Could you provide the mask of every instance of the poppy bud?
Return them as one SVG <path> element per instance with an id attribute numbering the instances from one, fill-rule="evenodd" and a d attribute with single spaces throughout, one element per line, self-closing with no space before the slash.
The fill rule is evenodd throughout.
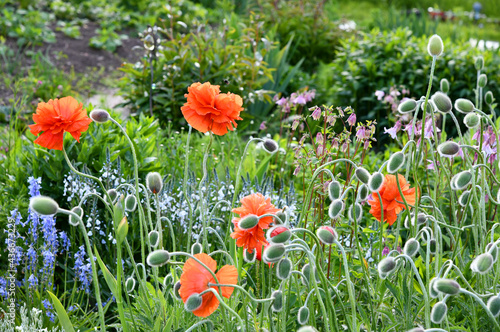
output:
<path id="1" fill-rule="evenodd" d="M 263 143 L 264 150 L 269 153 L 272 154 L 276 152 L 279 148 L 278 143 L 275 141 L 271 139 L 265 139 Z"/>
<path id="2" fill-rule="evenodd" d="M 297 319 L 299 323 L 299 324 L 303 325 L 304 324 L 308 321 L 309 317 L 309 309 L 305 306 L 303 306 L 299 309 Z"/>
<path id="3" fill-rule="evenodd" d="M 437 244 L 436 240 L 434 238 L 430 238 L 432 239 L 429 242 L 429 248 L 430 252 L 434 254 L 436 252 Z"/>
<path id="4" fill-rule="evenodd" d="M 492 243 L 488 243 L 485 249 L 492 255 L 494 263 L 497 261 L 498 255 L 498 248 L 496 244 Z"/>
<path id="5" fill-rule="evenodd" d="M 127 293 L 130 293 L 134 290 L 136 282 L 134 278 L 133 277 L 129 277 L 126 281 L 125 286 Z"/>
<path id="6" fill-rule="evenodd" d="M 99 123 L 104 123 L 108 121 L 109 121 L 110 117 L 109 113 L 106 110 L 102 109 L 94 109 L 94 110 L 90 112 L 89 116 L 94 122 Z"/>
<path id="7" fill-rule="evenodd" d="M 198 309 L 202 306 L 203 299 L 202 296 L 201 297 L 199 293 L 192 293 L 194 294 L 190 295 L 186 301 L 184 306 L 186 311 L 192 312 Z"/>
<path id="8" fill-rule="evenodd" d="M 454 106 L 455 108 L 458 112 L 466 114 L 473 111 L 475 109 L 474 105 L 470 100 L 462 98 L 460 98 L 456 100 Z"/>
<path id="9" fill-rule="evenodd" d="M 455 156 L 459 151 L 460 146 L 456 143 L 452 141 L 448 141 L 439 145 L 437 149 L 439 153 L 443 156 L 450 157 Z"/>
<path id="10" fill-rule="evenodd" d="M 443 302 L 437 302 L 432 309 L 431 314 L 431 321 L 436 324 L 440 324 L 442 322 L 445 317 L 447 313 L 447 305 Z"/>
<path id="11" fill-rule="evenodd" d="M 384 177 L 380 172 L 375 172 L 370 178 L 368 185 L 369 189 L 373 192 L 378 192 L 378 191 L 382 186 L 385 178 Z"/>
<path id="12" fill-rule="evenodd" d="M 470 192 L 471 191 L 464 191 L 458 199 L 458 203 L 463 207 L 465 207 L 467 204 L 469 198 Z"/>
<path id="13" fill-rule="evenodd" d="M 83 216 L 83 210 L 80 206 L 76 206 L 70 210 L 74 213 L 77 214 L 81 219 Z M 73 226 L 78 226 L 80 222 L 80 220 L 75 217 L 71 215 L 69 217 L 69 223 Z"/>
<path id="14" fill-rule="evenodd" d="M 277 264 L 276 271 L 277 277 L 281 280 L 283 280 L 288 279 L 291 273 L 292 266 L 292 262 L 287 258 L 282 258 Z"/>
<path id="15" fill-rule="evenodd" d="M 406 331 L 409 332 L 425 332 L 425 331 L 424 329 L 420 327 L 415 327 L 417 328 L 414 328 L 410 330 Z"/>
<path id="16" fill-rule="evenodd" d="M 486 86 L 487 82 L 487 78 L 486 74 L 481 74 L 478 79 L 478 85 L 480 88 L 484 88 Z"/>
<path id="17" fill-rule="evenodd" d="M 201 244 L 197 242 L 196 242 L 192 245 L 191 250 L 191 254 L 194 255 L 201 253 L 202 253 L 203 248 Z"/>
<path id="18" fill-rule="evenodd" d="M 163 285 L 166 287 L 171 286 L 174 280 L 172 274 L 168 274 L 167 277 L 166 275 L 163 281 Z"/>
<path id="19" fill-rule="evenodd" d="M 451 181 L 452 183 L 452 189 L 458 190 L 462 190 L 466 188 L 470 183 L 472 179 L 472 174 L 473 173 L 468 170 L 459 173 L 454 176 Z"/>
<path id="20" fill-rule="evenodd" d="M 444 114 L 451 112 L 453 106 L 450 98 L 444 93 L 440 92 L 436 92 L 431 98 L 438 111 Z"/>
<path id="21" fill-rule="evenodd" d="M 476 257 L 471 264 L 470 267 L 472 271 L 477 273 L 484 274 L 488 272 L 493 266 L 494 260 L 492 255 L 488 252 L 486 252 Z"/>
<path id="22" fill-rule="evenodd" d="M 329 196 L 332 201 L 340 198 L 341 192 L 341 186 L 339 182 L 335 180 L 334 180 L 328 184 L 328 192 Z"/>
<path id="23" fill-rule="evenodd" d="M 277 290 L 273 292 L 271 296 L 274 300 L 272 306 L 272 310 L 275 312 L 279 312 L 282 310 L 283 304 L 283 296 L 281 291 L 279 290 Z"/>
<path id="24" fill-rule="evenodd" d="M 495 318 L 496 317 L 500 314 L 500 297 L 496 296 L 491 296 L 487 303 L 487 307 Z"/>
<path id="25" fill-rule="evenodd" d="M 284 256 L 285 252 L 285 247 L 283 244 L 279 243 L 277 244 L 272 244 L 268 246 L 268 247 L 264 249 L 263 261 L 266 263 L 275 263 L 277 262 Z"/>
<path id="26" fill-rule="evenodd" d="M 256 250 L 254 249 L 251 251 L 250 252 L 246 249 L 244 249 L 243 252 L 243 257 L 246 263 L 251 263 L 255 262 L 257 254 Z"/>
<path id="27" fill-rule="evenodd" d="M 420 246 L 419 242 L 414 238 L 410 238 L 406 243 L 403 249 L 404 254 L 408 255 L 408 256 L 412 257 L 418 253 Z"/>
<path id="28" fill-rule="evenodd" d="M 493 95 L 491 91 L 490 91 L 486 92 L 486 93 L 484 97 L 485 102 L 489 105 L 491 105 L 492 104 L 494 100 Z"/>
<path id="29" fill-rule="evenodd" d="M 351 222 L 354 222 L 354 213 L 357 221 L 359 222 L 361 220 L 363 212 L 362 207 L 359 203 L 358 204 L 357 202 L 352 205 L 351 206 L 348 211 L 348 217 Z"/>
<path id="30" fill-rule="evenodd" d="M 321 226 L 316 232 L 316 234 L 321 242 L 326 245 L 331 245 L 337 240 L 338 236 L 338 235 L 334 228 L 330 226 Z"/>
<path id="31" fill-rule="evenodd" d="M 431 36 L 429 40 L 427 49 L 429 54 L 434 57 L 436 57 L 440 56 L 443 52 L 444 46 L 441 37 L 435 34 L 436 35 Z"/>
<path id="32" fill-rule="evenodd" d="M 455 295 L 459 294 L 461 288 L 459 284 L 454 280 L 448 279 L 437 279 L 433 284 L 433 286 L 435 291 L 450 295 Z"/>
<path id="33" fill-rule="evenodd" d="M 419 213 L 417 217 L 417 224 L 419 225 L 425 223 L 427 220 L 427 215 L 424 213 Z M 405 219 L 404 224 L 405 228 L 409 228 L 411 222 L 411 225 L 414 225 L 414 215 L 411 215 L 409 218 L 408 215 Z"/>
<path id="34" fill-rule="evenodd" d="M 50 216 L 54 215 L 58 212 L 59 208 L 58 203 L 53 199 L 49 197 L 40 195 L 34 197 L 30 199 L 30 203 L 29 205 L 30 209 L 43 216 Z"/>
<path id="35" fill-rule="evenodd" d="M 137 200 L 135 196 L 133 195 L 128 195 L 125 200 L 125 210 L 131 212 L 135 211 L 135 210 L 137 206 Z"/>
<path id="36" fill-rule="evenodd" d="M 288 241 L 290 239 L 291 235 L 291 231 L 286 227 L 279 225 L 280 226 L 275 226 L 268 230 L 266 235 L 270 242 L 275 244 L 284 243 Z"/>
<path id="37" fill-rule="evenodd" d="M 427 103 L 427 111 L 430 112 L 434 112 L 435 110 L 435 106 L 433 102 L 432 103 L 432 99 L 431 101 Z M 423 112 L 425 105 L 424 101 L 420 106 L 421 106 L 421 109 Z"/>
<path id="38" fill-rule="evenodd" d="M 162 190 L 163 184 L 163 180 L 161 176 L 158 172 L 151 172 L 147 174 L 146 179 L 146 186 L 152 193 L 157 194 Z"/>
<path id="39" fill-rule="evenodd" d="M 159 238 L 159 233 L 157 231 L 153 230 L 148 234 L 150 246 L 154 248 L 158 246 Z"/>
<path id="40" fill-rule="evenodd" d="M 288 220 L 288 216 L 285 212 L 281 211 L 279 211 L 275 213 L 275 216 L 278 218 L 273 218 L 275 224 L 286 224 Z"/>
<path id="41" fill-rule="evenodd" d="M 170 256 L 169 252 L 165 250 L 160 249 L 152 252 L 148 255 L 146 260 L 148 265 L 152 266 L 153 267 L 159 267 L 164 265 L 169 261 L 170 257 Z"/>
<path id="42" fill-rule="evenodd" d="M 177 281 L 174 286 L 173 291 L 174 296 L 179 300 L 181 300 L 181 297 L 179 293 L 179 288 L 180 290 L 181 285 L 180 281 Z"/>
<path id="43" fill-rule="evenodd" d="M 366 169 L 362 167 L 358 167 L 355 171 L 355 174 L 356 176 L 359 180 L 360 181 L 365 184 L 369 184 L 368 183 L 370 179 L 370 174 Z"/>
<path id="44" fill-rule="evenodd" d="M 408 113 L 412 112 L 417 108 L 417 104 L 415 100 L 411 99 L 407 99 L 407 100 L 399 104 L 397 109 L 398 109 L 399 112 L 405 114 L 403 113 Z"/>
<path id="45" fill-rule="evenodd" d="M 478 56 L 475 60 L 475 69 L 478 71 L 482 70 L 484 66 L 484 58 L 482 56 Z"/>
<path id="46" fill-rule="evenodd" d="M 361 202 L 366 200 L 368 198 L 369 192 L 368 188 L 365 184 L 361 184 L 358 189 L 357 200 L 357 201 Z"/>
<path id="47" fill-rule="evenodd" d="M 314 327 L 310 326 L 304 326 L 300 328 L 296 331 L 299 332 L 318 332 Z"/>
<path id="48" fill-rule="evenodd" d="M 432 299 L 433 298 L 437 298 L 439 295 L 438 291 L 434 288 L 435 282 L 439 279 L 435 278 L 432 278 L 429 284 L 429 293 Z"/>
<path id="49" fill-rule="evenodd" d="M 404 165 L 405 161 L 405 156 L 403 152 L 400 151 L 395 153 L 390 157 L 387 167 L 387 171 L 390 173 L 394 173 L 396 172 Z"/>
<path id="50" fill-rule="evenodd" d="M 107 200 L 108 195 L 111 200 L 111 202 L 107 202 L 112 204 L 113 204 L 118 197 L 118 192 L 114 189 L 109 189 L 107 192 L 107 196 L 105 198 L 106 202 Z"/>
<path id="51" fill-rule="evenodd" d="M 254 228 L 259 222 L 259 217 L 253 214 L 249 214 L 241 218 L 239 222 L 238 223 L 238 228 L 242 229 L 243 230 L 248 230 Z"/>
<path id="52" fill-rule="evenodd" d="M 474 113 L 469 113 L 465 116 L 464 120 L 464 124 L 467 126 L 465 127 L 469 128 L 469 129 L 477 127 L 480 123 L 481 118 L 478 114 Z"/>
<path id="53" fill-rule="evenodd" d="M 126 217 L 123 217 L 118 226 L 116 232 L 116 238 L 118 243 L 121 244 L 125 239 L 128 233 L 128 222 Z"/>
<path id="54" fill-rule="evenodd" d="M 449 82 L 448 80 L 443 78 L 442 80 L 441 78 L 440 84 L 440 88 L 441 92 L 446 93 L 450 92 L 449 91 L 450 85 L 449 87 Z"/>
<path id="55" fill-rule="evenodd" d="M 335 200 L 330 204 L 328 213 L 330 218 L 334 219 L 340 216 L 340 215 L 343 211 L 345 206 L 343 201 L 340 199 L 336 199 L 338 200 Z"/>
<path id="56" fill-rule="evenodd" d="M 389 256 L 383 259 L 379 262 L 378 267 L 379 274 L 382 278 L 382 275 L 386 275 L 385 276 L 392 272 L 396 269 L 396 262 L 394 258 Z"/>
<path id="57" fill-rule="evenodd" d="M 309 283 L 311 274 L 311 265 L 309 264 L 305 264 L 302 269 L 302 272 L 305 277 L 305 280 L 303 280 L 303 284 L 306 285 Z M 315 280 L 318 282 L 319 282 L 319 278 L 317 274 L 318 273 L 315 273 Z M 315 272 L 316 272 L 316 270 L 315 268 L 314 271 Z"/>

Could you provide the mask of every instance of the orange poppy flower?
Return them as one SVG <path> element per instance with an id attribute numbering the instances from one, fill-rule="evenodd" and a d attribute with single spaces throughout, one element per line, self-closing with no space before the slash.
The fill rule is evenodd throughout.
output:
<path id="1" fill-rule="evenodd" d="M 82 104 L 72 97 L 69 96 L 59 99 L 50 100 L 46 103 L 41 101 L 37 107 L 36 112 L 33 116 L 34 124 L 29 126 L 32 134 L 37 135 L 41 132 L 44 132 L 33 142 L 49 149 L 62 150 L 63 144 L 64 132 L 68 132 L 79 142 L 80 137 L 82 132 L 85 132 L 92 121 L 87 115 L 87 113 Z"/>
<path id="2" fill-rule="evenodd" d="M 382 199 L 383 207 L 384 221 L 391 225 L 396 221 L 398 214 L 406 207 L 399 192 L 396 180 L 396 176 L 388 173 L 385 177 L 384 182 L 379 192 Z M 403 194 L 408 204 L 413 206 L 415 203 L 415 188 L 410 188 L 410 184 L 406 180 L 403 175 L 398 174 L 398 180 Z M 371 207 L 370 212 L 377 220 L 381 221 L 381 207 L 378 196 L 375 192 L 371 195 L 373 196 L 372 200 L 367 200 Z"/>
<path id="3" fill-rule="evenodd" d="M 261 193 L 256 193 L 247 196 L 241 199 L 241 207 L 234 209 L 231 211 L 241 216 L 238 218 L 233 218 L 234 231 L 231 235 L 232 239 L 236 239 L 237 246 L 246 248 L 250 252 L 254 249 L 256 249 L 260 246 L 267 244 L 265 236 L 264 229 L 267 229 L 273 221 L 273 217 L 265 217 L 261 218 L 256 226 L 250 229 L 243 230 L 238 227 L 238 223 L 242 217 L 251 214 L 258 216 L 266 214 L 274 214 L 282 210 L 277 208 L 270 202 L 270 198 L 265 198 Z"/>
<path id="4" fill-rule="evenodd" d="M 179 294 L 185 304 L 189 297 L 194 293 L 201 293 L 209 288 L 208 283 L 217 283 L 210 272 L 192 258 L 189 258 L 184 265 L 182 274 L 180 278 L 181 286 L 179 290 Z M 193 314 L 199 317 L 206 317 L 212 314 L 219 306 L 219 301 L 213 293 L 209 292 L 202 295 L 203 300 L 201 307 L 193 311 Z M 236 268 L 231 265 L 224 265 L 216 274 L 217 278 L 220 284 L 237 284 L 238 278 L 238 273 Z M 208 255 L 203 253 L 193 255 L 206 265 L 214 273 L 217 267 L 217 262 Z M 229 298 L 234 290 L 234 287 L 221 287 L 222 296 Z M 218 291 L 218 287 L 212 286 L 210 287 Z"/>
<path id="5" fill-rule="evenodd" d="M 243 102 L 241 96 L 230 93 L 220 93 L 219 85 L 212 85 L 208 82 L 202 84 L 198 82 L 192 84 L 188 89 L 188 94 L 184 94 L 188 101 L 181 108 L 182 113 L 189 124 L 194 128 L 204 133 L 210 131 L 217 135 L 224 135 L 229 130 L 233 131 L 237 127 L 236 120 L 243 120 L 239 116 L 243 110 L 242 106 Z"/>

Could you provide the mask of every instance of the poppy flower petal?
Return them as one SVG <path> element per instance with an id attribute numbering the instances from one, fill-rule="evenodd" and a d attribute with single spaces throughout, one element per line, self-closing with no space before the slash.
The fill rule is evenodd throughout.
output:
<path id="1" fill-rule="evenodd" d="M 216 275 L 218 280 L 220 284 L 237 284 L 238 278 L 238 273 L 236 267 L 231 265 L 226 265 L 219 269 L 219 270 Z M 223 296 L 227 298 L 229 298 L 235 289 L 232 287 L 221 287 L 222 295 Z"/>

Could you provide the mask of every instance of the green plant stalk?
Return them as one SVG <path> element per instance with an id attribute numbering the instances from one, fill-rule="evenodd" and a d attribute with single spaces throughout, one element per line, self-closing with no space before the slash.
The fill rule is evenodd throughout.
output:
<path id="1" fill-rule="evenodd" d="M 187 193 L 187 184 L 189 165 L 189 157 L 190 139 L 192 128 L 190 125 L 188 125 L 189 129 L 185 149 L 185 158 L 183 184 L 183 194 L 189 208 L 189 216 L 188 214 L 189 221 L 188 234 L 187 251 L 191 246 L 192 223 L 193 221 L 193 210 L 190 198 Z"/>
<path id="2" fill-rule="evenodd" d="M 488 315 L 491 320 L 494 324 L 495 328 L 496 331 L 500 331 L 500 326 L 497 321 L 497 320 L 493 315 L 491 312 L 484 303 L 477 295 L 462 288 L 460 289 L 460 293 L 462 293 L 468 295 L 472 297 L 481 305 Z"/>
<path id="3" fill-rule="evenodd" d="M 357 308 L 355 299 L 354 294 L 354 286 L 350 279 L 349 264 L 348 266 L 347 257 L 345 251 L 341 244 L 336 240 L 335 239 L 335 243 L 342 253 L 344 266 L 347 285 L 349 297 L 350 303 L 351 301 L 352 324 L 353 331 L 358 331 L 357 326 L 356 308 Z M 316 287 L 317 289 L 317 284 Z"/>
<path id="4" fill-rule="evenodd" d="M 121 283 L 123 267 L 122 266 L 122 255 L 121 250 L 122 250 L 120 241 L 116 241 L 117 251 L 117 275 L 116 294 L 115 296 L 119 314 L 120 319 L 123 330 L 123 332 L 128 332 L 129 329 L 127 320 L 125 318 L 125 314 L 123 306 L 122 295 L 122 281 Z"/>
<path id="5" fill-rule="evenodd" d="M 209 251 L 208 240 L 208 236 L 207 223 L 205 211 L 205 203 L 204 196 L 202 188 L 205 180 L 207 176 L 207 162 L 210 151 L 213 141 L 213 134 L 210 130 L 210 139 L 205 151 L 202 165 L 203 169 L 203 175 L 200 181 L 199 186 L 199 192 L 200 198 L 199 202 L 200 206 L 200 216 L 202 221 L 203 231 L 203 240 L 204 246 L 207 252 Z M 206 189 L 208 192 L 208 185 Z M 189 248 L 186 249 L 189 250 Z"/>

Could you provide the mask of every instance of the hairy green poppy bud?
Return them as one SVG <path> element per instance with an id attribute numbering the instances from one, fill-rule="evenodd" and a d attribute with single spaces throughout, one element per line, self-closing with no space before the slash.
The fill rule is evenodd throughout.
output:
<path id="1" fill-rule="evenodd" d="M 500 314 L 500 297 L 495 295 L 495 296 L 490 297 L 487 303 L 487 307 L 495 318 L 496 317 Z"/>
<path id="2" fill-rule="evenodd" d="M 180 281 L 177 281 L 174 286 L 173 291 L 173 293 L 176 299 L 181 300 L 181 297 L 179 293 L 179 288 L 180 290 L 181 285 Z"/>
<path id="3" fill-rule="evenodd" d="M 244 261 L 248 263 L 252 263 L 255 262 L 257 254 L 256 250 L 254 248 L 253 250 L 249 252 L 247 249 L 243 249 L 243 257 Z"/>
<path id="4" fill-rule="evenodd" d="M 432 309 L 431 314 L 431 321 L 436 324 L 440 324 L 443 320 L 445 317 L 447 313 L 447 305 L 443 302 L 437 302 Z"/>
<path id="5" fill-rule="evenodd" d="M 459 152 L 460 146 L 456 143 L 452 141 L 448 141 L 439 145 L 437 149 L 439 153 L 443 156 L 451 157 L 456 155 Z"/>
<path id="6" fill-rule="evenodd" d="M 465 207 L 466 206 L 469 199 L 470 191 L 464 191 L 460 197 L 459 196 L 458 203 L 463 207 Z"/>
<path id="7" fill-rule="evenodd" d="M 493 266 L 494 262 L 493 256 L 488 252 L 486 252 L 476 257 L 471 264 L 470 267 L 472 271 L 477 273 L 484 274 L 488 272 Z"/>
<path id="8" fill-rule="evenodd" d="M 487 78 L 486 74 L 481 74 L 478 79 L 478 85 L 480 88 L 484 88 L 487 84 Z"/>
<path id="9" fill-rule="evenodd" d="M 271 139 L 265 139 L 263 143 L 264 150 L 267 152 L 272 154 L 276 152 L 279 148 L 278 143 L 275 141 Z"/>
<path id="10" fill-rule="evenodd" d="M 464 121 L 465 126 L 470 129 L 477 127 L 480 123 L 481 118 L 478 114 L 474 113 L 469 113 L 465 116 Z"/>
<path id="11" fill-rule="evenodd" d="M 363 184 L 361 184 L 358 189 L 357 200 L 359 202 L 365 201 L 368 198 L 369 192 L 367 185 Z"/>
<path id="12" fill-rule="evenodd" d="M 58 203 L 53 199 L 49 197 L 39 195 L 41 196 L 36 196 L 30 199 L 30 209 L 41 215 L 46 216 L 50 216 L 54 215 L 58 212 L 59 208 Z"/>
<path id="13" fill-rule="evenodd" d="M 493 93 L 490 91 L 486 92 L 486 93 L 484 97 L 485 102 L 489 105 L 491 105 L 494 101 Z"/>
<path id="14" fill-rule="evenodd" d="M 411 329 L 406 332 L 425 332 L 425 330 L 424 329 L 420 327 L 416 327 L 416 328 Z"/>
<path id="15" fill-rule="evenodd" d="M 148 255 L 146 260 L 148 265 L 149 265 L 153 267 L 159 267 L 164 265 L 169 261 L 170 257 L 170 255 L 168 251 L 160 249 L 159 249 L 152 252 Z"/>
<path id="16" fill-rule="evenodd" d="M 163 285 L 166 287 L 171 286 L 174 280 L 173 276 L 171 275 L 173 274 L 169 274 L 166 276 L 165 277 L 163 281 Z"/>
<path id="17" fill-rule="evenodd" d="M 351 205 L 351 206 L 348 211 L 348 217 L 351 222 L 355 222 L 354 217 L 358 223 L 361 219 L 363 214 L 362 206 L 358 203 L 354 203 L 354 205 Z"/>
<path id="18" fill-rule="evenodd" d="M 278 218 L 273 218 L 275 224 L 286 224 L 288 220 L 288 216 L 285 212 L 281 211 L 277 212 L 276 211 L 275 216 Z"/>
<path id="19" fill-rule="evenodd" d="M 439 295 L 438 291 L 434 288 L 435 282 L 439 279 L 435 278 L 432 278 L 429 284 L 429 293 L 432 299 L 433 298 L 437 298 Z"/>
<path id="20" fill-rule="evenodd" d="M 163 180 L 161 176 L 158 172 L 151 172 L 147 174 L 146 179 L 146 186 L 152 193 L 157 194 L 162 190 L 163 184 Z"/>
<path id="21" fill-rule="evenodd" d="M 336 199 L 338 200 L 335 200 L 330 204 L 328 213 L 330 218 L 334 219 L 339 217 L 340 215 L 343 211 L 345 206 L 343 201 L 340 199 Z"/>
<path id="22" fill-rule="evenodd" d="M 434 254 L 436 251 L 437 247 L 437 243 L 435 239 L 436 238 L 431 238 L 431 240 L 429 242 L 429 248 L 430 252 Z"/>
<path id="23" fill-rule="evenodd" d="M 199 242 L 195 242 L 191 247 L 191 255 L 195 255 L 201 253 L 202 253 L 203 247 Z"/>
<path id="24" fill-rule="evenodd" d="M 116 235 L 116 239 L 119 244 L 123 243 L 128 233 L 128 222 L 126 217 L 123 217 L 119 224 L 117 228 Z"/>
<path id="25" fill-rule="evenodd" d="M 451 99 L 444 93 L 440 92 L 436 92 L 431 98 L 438 111 L 444 114 L 451 112 L 453 106 L 452 103 Z"/>
<path id="26" fill-rule="evenodd" d="M 330 226 L 322 226 L 317 229 L 316 234 L 321 242 L 326 245 L 332 245 L 338 237 L 338 235 L 334 228 Z"/>
<path id="27" fill-rule="evenodd" d="M 450 88 L 449 81 L 447 79 L 443 78 L 440 82 L 440 88 L 441 92 L 446 93 L 448 93 Z"/>
<path id="28" fill-rule="evenodd" d="M 248 214 L 250 215 L 243 216 L 238 223 L 238 228 L 242 229 L 243 230 L 248 230 L 254 228 L 259 222 L 259 217 L 253 214 Z"/>
<path id="29" fill-rule="evenodd" d="M 158 246 L 159 242 L 159 233 L 157 231 L 153 230 L 148 234 L 150 246 L 154 248 Z"/>
<path id="30" fill-rule="evenodd" d="M 274 300 L 272 304 L 272 310 L 275 312 L 279 312 L 282 310 L 283 306 L 283 295 L 281 291 L 279 290 L 277 290 L 272 293 L 271 298 L 275 299 Z"/>
<path id="31" fill-rule="evenodd" d="M 133 195 L 128 195 L 125 200 L 125 210 L 131 212 L 135 211 L 135 210 L 137 206 L 137 200 L 135 196 Z"/>
<path id="32" fill-rule="evenodd" d="M 411 99 L 407 99 L 407 100 L 399 104 L 397 110 L 401 113 L 407 113 L 414 112 L 417 107 L 417 103 L 415 100 Z"/>
<path id="33" fill-rule="evenodd" d="M 99 123 L 104 123 L 108 121 L 109 121 L 110 117 L 109 113 L 105 110 L 101 109 L 93 109 L 95 110 L 91 111 L 89 116 L 94 122 Z"/>
<path id="34" fill-rule="evenodd" d="M 486 249 L 487 253 L 488 252 L 492 255 L 494 264 L 497 260 L 498 256 L 498 248 L 496 244 L 494 246 L 494 243 L 488 243 L 485 249 Z"/>
<path id="35" fill-rule="evenodd" d="M 305 264 L 302 269 L 302 272 L 305 277 L 305 280 L 302 280 L 303 284 L 306 285 L 310 282 L 311 277 L 311 273 L 312 269 L 310 264 Z M 319 278 L 316 272 L 316 269 L 314 269 L 315 279 L 318 283 L 319 282 Z"/>
<path id="36" fill-rule="evenodd" d="M 373 192 L 378 192 L 382 186 L 385 178 L 384 177 L 380 172 L 375 172 L 370 178 L 368 185 L 369 189 Z"/>
<path id="37" fill-rule="evenodd" d="M 405 156 L 403 152 L 399 151 L 395 153 L 390 157 L 387 167 L 387 171 L 390 173 L 394 173 L 396 172 L 404 165 L 405 161 Z"/>
<path id="38" fill-rule="evenodd" d="M 412 257 L 417 254 L 420 247 L 420 245 L 418 241 L 414 238 L 410 238 L 406 243 L 403 249 L 404 254 L 408 255 L 408 256 Z"/>
<path id="39" fill-rule="evenodd" d="M 484 58 L 482 56 L 478 56 L 475 60 L 475 69 L 478 71 L 482 70 L 484 66 Z"/>
<path id="40" fill-rule="evenodd" d="M 455 295 L 459 294 L 461 288 L 459 284 L 454 280 L 448 279 L 438 279 L 434 282 L 433 286 L 435 291 L 450 295 Z"/>
<path id="41" fill-rule="evenodd" d="M 355 171 L 355 174 L 356 176 L 359 180 L 360 181 L 365 184 L 369 184 L 368 183 L 370 179 L 370 174 L 366 169 L 362 167 L 358 167 Z"/>
<path id="42" fill-rule="evenodd" d="M 280 243 L 284 243 L 288 241 L 292 235 L 290 230 L 287 227 L 280 225 L 272 227 L 268 230 L 266 235 L 269 240 L 269 242 L 277 244 Z"/>
<path id="43" fill-rule="evenodd" d="M 83 210 L 80 206 L 76 206 L 72 208 L 71 211 L 72 212 L 76 214 L 80 217 L 80 220 L 83 217 Z M 73 226 L 78 226 L 80 222 L 81 221 L 75 217 L 76 216 L 70 215 L 69 218 L 69 223 Z"/>
<path id="44" fill-rule="evenodd" d="M 136 282 L 134 278 L 133 277 L 129 277 L 126 281 L 125 286 L 127 293 L 130 293 L 134 290 Z"/>
<path id="45" fill-rule="evenodd" d="M 429 103 L 428 101 L 426 108 L 427 106 L 427 112 L 431 113 L 432 112 L 436 112 L 434 103 L 430 101 Z M 424 102 L 419 106 L 421 106 L 421 110 L 423 111 L 425 106 L 425 102 Z"/>
<path id="46" fill-rule="evenodd" d="M 452 185 L 452 189 L 457 190 L 462 190 L 464 189 L 471 183 L 473 175 L 471 174 L 473 173 L 468 170 L 459 173 L 454 176 L 451 181 Z"/>
<path id="47" fill-rule="evenodd" d="M 111 200 L 111 202 L 108 202 L 107 196 L 105 197 L 105 201 L 112 204 L 115 202 L 118 197 L 119 194 L 118 193 L 115 189 L 109 189 L 107 192 L 107 194 Z"/>
<path id="48" fill-rule="evenodd" d="M 285 247 L 283 244 L 279 243 L 277 244 L 272 244 L 265 248 L 263 257 L 263 261 L 266 263 L 275 263 L 277 262 L 284 256 L 285 252 Z"/>
<path id="49" fill-rule="evenodd" d="M 300 328 L 296 331 L 299 332 L 317 332 L 319 331 L 314 328 L 315 327 L 309 326 L 304 326 Z"/>
<path id="50" fill-rule="evenodd" d="M 457 111 L 461 113 L 466 114 L 471 112 L 475 109 L 474 105 L 470 100 L 462 98 L 460 98 L 455 101 L 454 106 Z"/>
<path id="51" fill-rule="evenodd" d="M 304 325 L 309 319 L 309 309 L 305 306 L 304 306 L 299 309 L 297 319 L 300 325 Z"/>
<path id="52" fill-rule="evenodd" d="M 203 300 L 202 296 L 198 293 L 192 293 L 194 294 L 190 295 L 186 301 L 184 306 L 186 311 L 192 312 L 198 309 L 202 306 Z"/>
<path id="53" fill-rule="evenodd" d="M 429 40 L 427 49 L 429 54 L 434 57 L 436 57 L 440 56 L 443 52 L 444 46 L 441 37 L 435 34 L 436 35 L 431 36 Z"/>
<path id="54" fill-rule="evenodd" d="M 329 196 L 332 201 L 340 198 L 341 194 L 341 186 L 339 182 L 335 180 L 334 180 L 328 184 L 328 192 Z"/>
<path id="55" fill-rule="evenodd" d="M 378 267 L 379 274 L 382 278 L 382 275 L 387 275 L 392 272 L 396 269 L 396 262 L 394 258 L 389 256 L 383 259 L 379 262 Z"/>
<path id="56" fill-rule="evenodd" d="M 292 262 L 287 258 L 282 258 L 277 264 L 276 271 L 277 277 L 281 280 L 283 280 L 288 279 L 291 273 L 292 267 Z"/>

